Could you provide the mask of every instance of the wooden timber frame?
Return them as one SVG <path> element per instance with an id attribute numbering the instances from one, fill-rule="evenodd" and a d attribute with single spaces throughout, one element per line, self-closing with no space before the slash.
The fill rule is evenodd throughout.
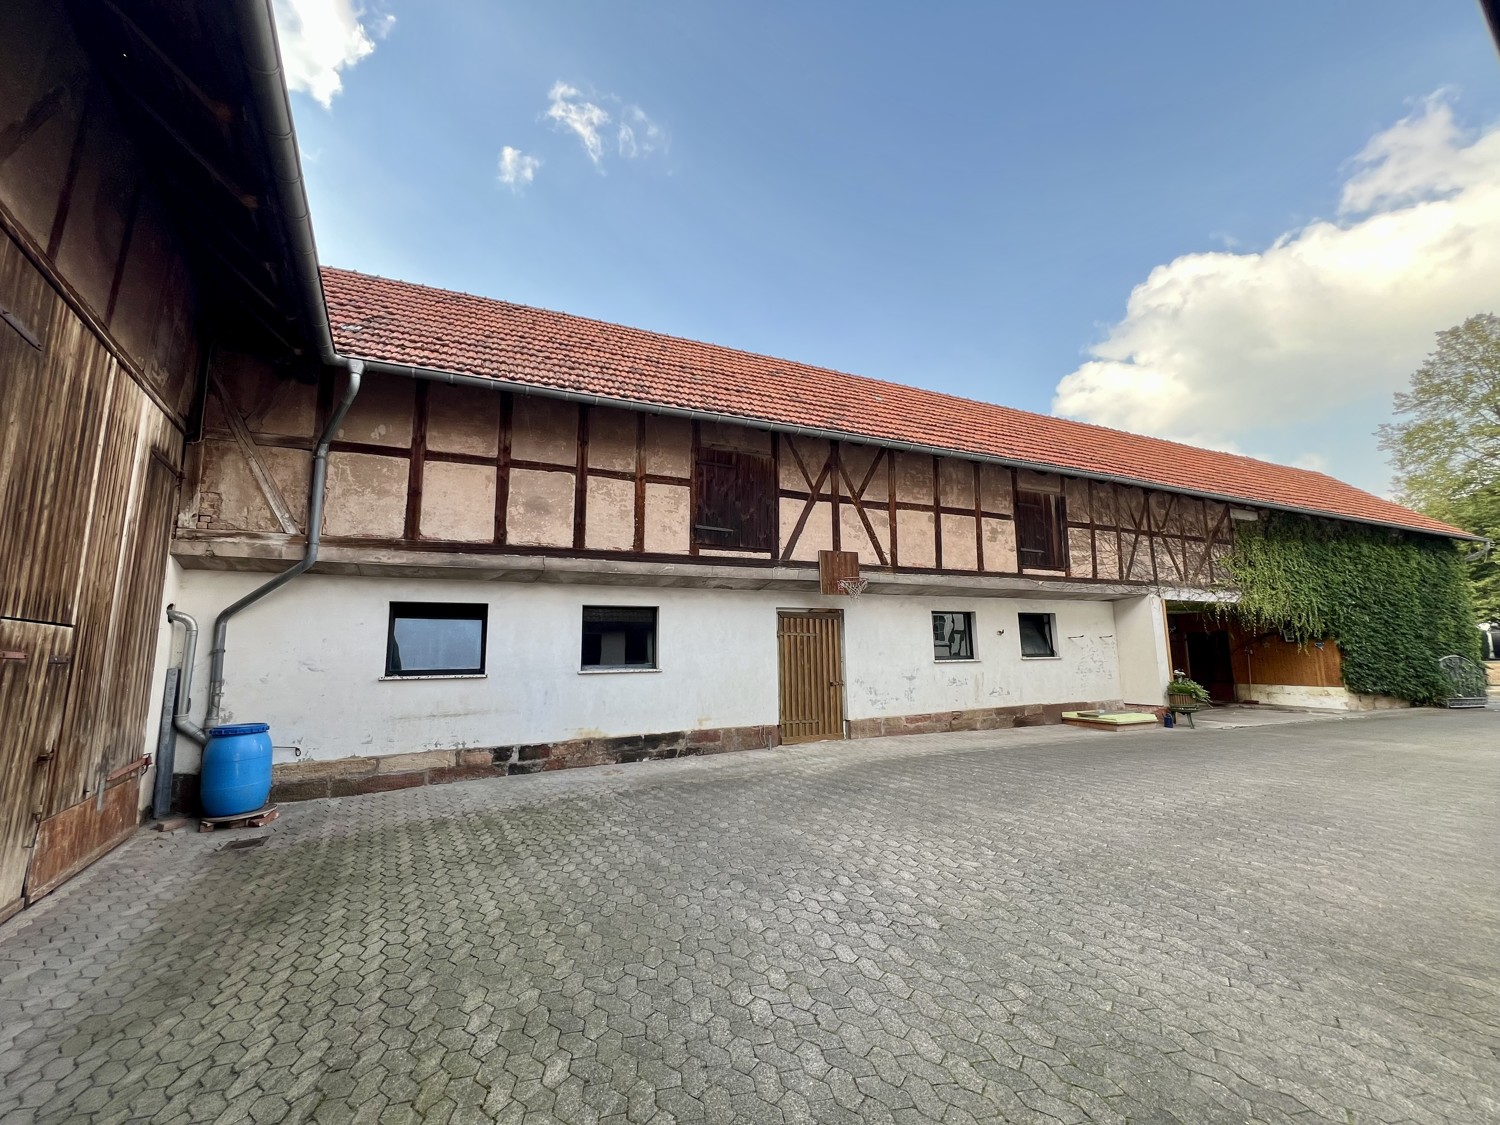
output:
<path id="1" fill-rule="evenodd" d="M 825 550 L 852 552 L 864 571 L 1014 576 L 1152 587 L 1212 589 L 1228 580 L 1221 563 L 1233 543 L 1229 504 L 1180 494 L 845 441 L 824 440 L 524 394 L 444 385 L 373 375 L 332 448 L 325 543 L 342 546 L 708 563 L 742 567 L 815 565 Z M 178 536 L 212 541 L 216 536 L 282 541 L 301 535 L 307 463 L 318 427 L 332 408 L 332 396 L 229 361 L 211 381 L 203 444 L 191 450 L 188 476 L 195 489 Z M 713 449 L 738 451 L 770 472 L 777 516 L 766 546 L 712 547 L 695 529 L 707 464 L 719 472 L 736 458 L 708 456 Z M 1057 496 L 1059 567 L 1047 570 L 1018 565 L 1015 497 L 1026 490 Z"/>

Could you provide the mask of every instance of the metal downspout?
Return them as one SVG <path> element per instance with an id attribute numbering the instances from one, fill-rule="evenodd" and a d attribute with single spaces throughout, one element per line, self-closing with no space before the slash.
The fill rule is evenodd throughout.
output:
<path id="1" fill-rule="evenodd" d="M 184 625 L 184 644 L 177 698 L 173 718 L 173 729 L 201 746 L 206 743 L 206 735 L 203 729 L 192 722 L 187 715 L 191 704 L 191 689 L 199 628 L 193 617 L 176 609 L 175 605 L 167 605 L 166 616 L 171 623 Z"/>
<path id="2" fill-rule="evenodd" d="M 228 624 L 233 617 L 307 571 L 316 563 L 320 545 L 329 448 L 360 387 L 364 366 L 362 360 L 348 360 L 348 384 L 343 396 L 320 437 L 314 456 L 307 515 L 306 547 L 302 559 L 221 611 L 215 619 L 210 660 L 209 708 L 205 726 L 210 728 L 218 722 L 221 713 L 224 684 L 224 666 Z"/>

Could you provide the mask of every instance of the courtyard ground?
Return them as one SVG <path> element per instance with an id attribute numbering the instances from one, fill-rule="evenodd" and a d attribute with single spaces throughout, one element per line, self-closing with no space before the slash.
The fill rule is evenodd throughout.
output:
<path id="1" fill-rule="evenodd" d="M 143 834 L 0 931 L 0 1122 L 555 1121 L 864 1122 L 1497 1122 L 1500 1108 L 1500 715 L 1432 711 L 1240 728 L 1114 733 L 1048 728 L 838 743 L 470 783 L 294 805 L 264 834 Z"/>

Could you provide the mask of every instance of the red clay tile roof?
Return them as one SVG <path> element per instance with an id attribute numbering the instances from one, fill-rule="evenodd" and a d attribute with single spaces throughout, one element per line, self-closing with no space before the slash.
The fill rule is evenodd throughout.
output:
<path id="1" fill-rule="evenodd" d="M 322 276 L 333 339 L 341 355 L 484 377 L 537 389 L 579 393 L 619 402 L 721 414 L 782 428 L 807 427 L 875 442 L 904 442 L 990 458 L 1350 519 L 1466 538 L 1469 534 L 1316 472 L 1152 438 L 530 307 L 325 267 Z"/>

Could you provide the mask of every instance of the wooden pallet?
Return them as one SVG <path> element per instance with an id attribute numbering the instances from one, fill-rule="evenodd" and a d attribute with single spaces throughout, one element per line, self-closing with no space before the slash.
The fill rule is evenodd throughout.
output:
<path id="1" fill-rule="evenodd" d="M 199 819 L 199 832 L 209 832 L 224 829 L 262 827 L 279 818 L 279 807 L 273 802 L 251 812 L 221 817 L 204 817 Z"/>

